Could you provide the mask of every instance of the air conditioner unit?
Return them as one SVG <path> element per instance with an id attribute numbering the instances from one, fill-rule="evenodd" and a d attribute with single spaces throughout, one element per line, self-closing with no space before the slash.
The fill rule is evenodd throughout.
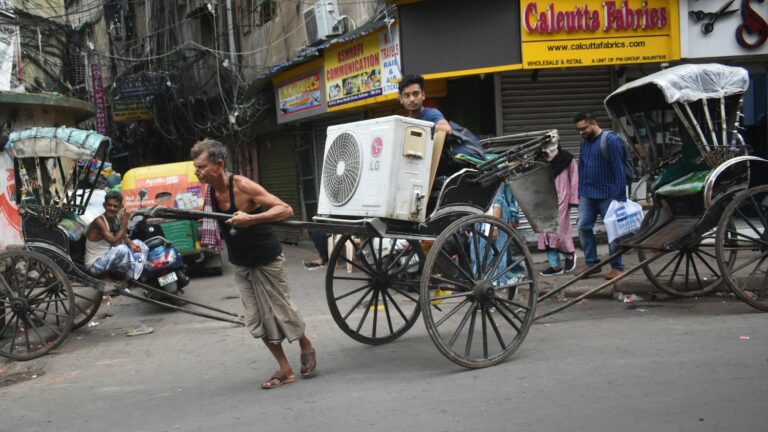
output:
<path id="1" fill-rule="evenodd" d="M 123 27 L 121 23 L 117 21 L 113 21 L 108 29 L 108 31 L 114 40 L 123 40 L 124 36 L 124 34 Z"/>
<path id="2" fill-rule="evenodd" d="M 323 41 L 330 36 L 336 36 L 343 33 L 343 26 L 338 25 L 340 18 L 339 8 L 336 0 L 319 0 L 312 6 L 304 10 L 303 15 L 307 40 L 308 45 L 316 44 Z"/>
<path id="3" fill-rule="evenodd" d="M 328 127 L 317 214 L 323 216 L 366 217 L 376 217 L 418 222 L 425 220 L 433 144 L 431 133 L 433 123 L 399 116 L 380 118 Z"/>

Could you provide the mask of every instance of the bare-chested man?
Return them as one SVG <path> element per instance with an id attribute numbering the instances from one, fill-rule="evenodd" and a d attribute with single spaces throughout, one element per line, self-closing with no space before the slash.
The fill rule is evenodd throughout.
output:
<path id="1" fill-rule="evenodd" d="M 230 262 L 233 266 L 235 279 L 245 310 L 246 325 L 253 337 L 262 339 L 279 364 L 279 370 L 261 385 L 264 389 L 271 389 L 295 381 L 295 375 L 287 359 L 282 346 L 282 341 L 287 338 L 290 343 L 298 339 L 301 349 L 301 376 L 308 377 L 314 375 L 316 368 L 315 351 L 310 341 L 305 335 L 305 324 L 290 296 L 285 265 L 285 258 L 274 230 L 270 223 L 285 220 L 293 215 L 292 208 L 257 183 L 245 177 L 227 172 L 225 168 L 226 150 L 222 143 L 207 139 L 194 144 L 191 153 L 199 180 L 212 188 L 214 211 L 233 215 L 225 222 L 220 222 L 221 233 L 226 243 Z"/>

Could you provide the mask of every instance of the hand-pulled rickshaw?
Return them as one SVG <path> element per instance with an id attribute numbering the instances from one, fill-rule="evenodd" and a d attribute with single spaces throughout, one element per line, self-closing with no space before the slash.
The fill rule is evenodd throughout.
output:
<path id="1" fill-rule="evenodd" d="M 533 321 L 561 310 L 641 269 L 658 289 L 679 296 L 699 296 L 725 283 L 740 299 L 759 309 L 768 311 L 768 188 L 755 173 L 766 168 L 766 160 L 753 156 L 738 132 L 741 99 L 748 86 L 748 75 L 744 69 L 713 64 L 676 66 L 622 86 L 604 101 L 612 120 L 619 124 L 636 159 L 645 167 L 650 207 L 639 230 L 622 238 L 615 253 L 561 285 L 539 297 L 538 274 L 524 239 L 508 224 L 486 213 L 500 186 L 507 183 L 535 232 L 557 231 L 557 199 L 551 168 L 541 161 L 541 148 L 557 144 L 558 131 L 540 131 L 487 139 L 482 143 L 490 156 L 448 177 L 442 184 L 429 185 L 425 220 L 411 221 L 345 214 L 343 209 L 315 218 L 315 222 L 288 222 L 284 224 L 334 233 L 338 238 L 330 256 L 325 281 L 326 295 L 331 315 L 342 331 L 359 342 L 376 345 L 391 342 L 406 333 L 421 315 L 431 339 L 443 356 L 469 369 L 490 366 L 507 359 L 521 345 Z M 339 140 L 355 141 L 345 133 L 331 139 L 329 130 L 321 191 L 357 194 L 358 183 L 345 183 L 345 178 L 359 178 L 361 146 L 336 146 Z M 615 279 L 601 283 L 588 292 L 537 315 L 537 306 L 616 257 L 636 249 L 640 262 Z M 229 217 L 163 208 L 152 211 L 166 217 Z M 439 157 L 444 137 L 435 133 L 432 158 Z M 380 150 L 383 142 L 373 139 L 372 151 Z M 401 151 L 408 156 L 411 143 L 406 140 Z"/>
<path id="2" fill-rule="evenodd" d="M 714 64 L 676 66 L 624 85 L 607 97 L 605 104 L 612 119 L 620 126 L 635 156 L 647 173 L 650 208 L 639 231 L 621 239 L 616 256 L 636 249 L 641 262 L 615 279 L 600 284 L 589 292 L 537 315 L 536 306 L 589 274 L 589 268 L 540 297 L 537 272 L 523 238 L 506 223 L 486 214 L 499 187 L 506 181 L 535 231 L 557 231 L 557 202 L 551 170 L 540 158 L 541 149 L 557 140 L 557 131 L 544 131 L 487 139 L 483 143 L 491 157 L 451 176 L 442 186 L 429 187 L 436 198 L 429 203 L 424 223 L 348 217 L 320 217 L 313 228 L 343 234 L 332 251 L 326 273 L 326 294 L 331 313 L 338 326 L 353 339 L 369 344 L 384 344 L 404 335 L 421 314 L 430 337 L 438 350 L 454 363 L 471 368 L 490 366 L 507 358 L 520 346 L 534 320 L 557 312 L 641 269 L 656 287 L 676 296 L 696 296 L 710 292 L 725 282 L 737 297 L 760 310 L 768 310 L 768 190 L 756 174 L 767 167 L 766 160 L 754 156 L 738 132 L 741 99 L 748 86 L 747 72 L 740 68 Z M 509 278 L 510 273 L 522 269 L 525 277 Z M 594 267 L 601 267 L 612 260 L 613 254 Z M 339 165 L 330 166 L 331 175 L 339 171 Z M 333 181 L 324 170 L 323 183 Z M 441 137 L 435 136 L 436 154 Z"/>
<path id="3" fill-rule="evenodd" d="M 12 133 L 5 149 L 13 158 L 16 177 L 16 199 L 21 215 L 24 245 L 12 246 L 0 253 L 0 356 L 18 360 L 30 360 L 44 355 L 62 343 L 71 331 L 85 325 L 95 316 L 105 293 L 119 294 L 175 310 L 213 319 L 240 324 L 239 315 L 176 296 L 132 279 L 112 280 L 97 279 L 86 272 L 82 263 L 85 245 L 85 229 L 78 217 L 83 214 L 93 193 L 92 179 L 98 177 L 109 150 L 111 140 L 94 132 L 62 127 L 58 128 L 35 128 Z M 142 290 L 145 294 L 157 292 L 163 300 L 158 300 L 141 295 Z M 90 168 L 92 161 L 99 161 L 98 172 L 93 173 Z M 181 301 L 191 307 L 177 306 Z"/>

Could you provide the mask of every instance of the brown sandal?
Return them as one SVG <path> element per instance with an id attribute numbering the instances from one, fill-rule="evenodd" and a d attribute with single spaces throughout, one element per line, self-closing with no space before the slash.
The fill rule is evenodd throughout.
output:
<path id="1" fill-rule="evenodd" d="M 288 376 L 284 371 L 278 370 L 272 375 L 268 381 L 263 383 L 262 386 L 263 389 L 272 389 L 277 388 L 285 384 L 291 383 L 295 381 L 295 375 Z"/>
<path id="2" fill-rule="evenodd" d="M 301 373 L 302 377 L 307 378 L 311 377 L 315 374 L 316 370 L 316 355 L 314 347 L 311 352 L 307 353 L 302 353 L 300 357 L 301 365 Z"/>

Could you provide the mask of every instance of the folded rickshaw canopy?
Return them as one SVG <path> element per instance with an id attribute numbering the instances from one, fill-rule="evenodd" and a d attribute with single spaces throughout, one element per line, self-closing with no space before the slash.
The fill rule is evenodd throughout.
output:
<path id="1" fill-rule="evenodd" d="M 625 108 L 630 113 L 662 108 L 675 103 L 687 103 L 707 99 L 716 99 L 746 92 L 749 84 L 749 77 L 747 72 L 744 68 L 715 64 L 686 64 L 669 68 L 633 81 L 622 86 L 609 95 L 605 100 L 605 108 L 613 114 L 624 115 Z"/>
<path id="2" fill-rule="evenodd" d="M 32 128 L 22 131 L 12 132 L 4 149 L 14 158 L 43 157 L 59 157 L 77 160 L 90 159 L 94 157 L 103 144 L 107 144 L 107 152 L 111 143 L 109 138 L 97 133 L 97 132 L 65 127 L 57 128 Z"/>

